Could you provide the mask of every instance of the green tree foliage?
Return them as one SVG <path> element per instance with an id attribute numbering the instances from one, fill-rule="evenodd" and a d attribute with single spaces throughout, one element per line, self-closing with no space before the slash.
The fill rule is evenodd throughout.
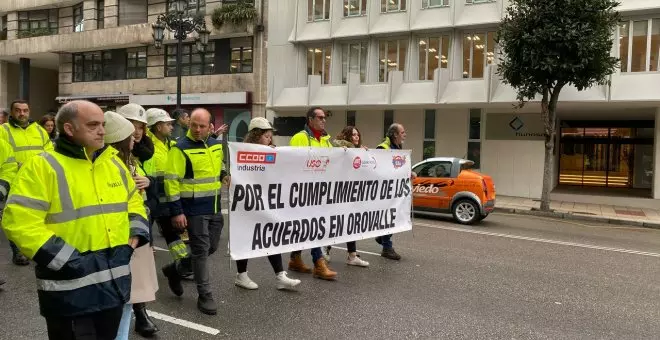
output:
<path id="1" fill-rule="evenodd" d="M 257 15 L 258 14 L 253 2 L 244 0 L 238 0 L 235 2 L 223 4 L 222 7 L 215 9 L 212 15 L 212 21 L 213 25 L 216 29 L 220 29 L 225 24 L 230 24 L 236 26 L 246 23 L 253 22 Z"/>
<path id="2" fill-rule="evenodd" d="M 573 85 L 580 91 L 595 85 L 608 85 L 610 76 L 618 65 L 618 59 L 610 55 L 613 44 L 613 34 L 619 19 L 619 15 L 615 8 L 620 4 L 614 0 L 512 0 L 498 29 L 496 41 L 502 51 L 497 72 L 505 84 L 512 86 L 517 92 L 518 106 L 522 107 L 528 101 L 540 94 L 545 138 L 545 159 L 541 205 L 541 210 L 550 210 L 549 192 L 552 187 L 552 176 L 554 144 L 556 132 L 556 110 L 560 92 L 567 85 Z"/>

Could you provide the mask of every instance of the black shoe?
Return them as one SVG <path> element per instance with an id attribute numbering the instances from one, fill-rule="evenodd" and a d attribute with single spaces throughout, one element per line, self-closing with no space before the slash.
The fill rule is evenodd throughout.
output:
<path id="1" fill-rule="evenodd" d="M 376 237 L 375 240 L 379 245 L 382 245 L 382 237 L 380 236 L 378 237 Z"/>
<path id="2" fill-rule="evenodd" d="M 6 282 L 4 279 L 0 278 L 0 286 L 4 285 Z"/>
<path id="3" fill-rule="evenodd" d="M 395 252 L 393 248 L 384 248 L 381 253 L 381 256 L 392 260 L 397 260 L 397 261 L 401 259 L 401 256 L 397 253 Z"/>
<path id="4" fill-rule="evenodd" d="M 203 313 L 209 315 L 216 315 L 217 313 L 217 305 L 213 299 L 212 294 L 208 293 L 209 294 L 199 295 L 197 305 L 198 309 Z"/>
<path id="5" fill-rule="evenodd" d="M 182 285 L 180 276 L 176 269 L 176 264 L 172 263 L 162 267 L 163 274 L 167 277 L 170 290 L 177 296 L 182 296 L 184 291 Z"/>
<path id="6" fill-rule="evenodd" d="M 21 253 L 17 253 L 13 255 L 12 261 L 15 265 L 22 266 L 26 266 L 30 264 L 30 262 L 28 258 L 26 257 Z"/>
<path id="7" fill-rule="evenodd" d="M 135 331 L 139 334 L 144 337 L 150 337 L 160 330 L 158 328 L 155 324 L 150 318 L 147 313 L 146 309 L 146 305 L 143 303 L 138 303 L 133 305 L 133 308 L 135 316 Z"/>

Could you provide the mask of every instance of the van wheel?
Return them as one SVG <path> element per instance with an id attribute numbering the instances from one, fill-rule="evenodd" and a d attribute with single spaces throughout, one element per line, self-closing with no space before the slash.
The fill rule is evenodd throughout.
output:
<path id="1" fill-rule="evenodd" d="M 479 221 L 481 214 L 479 208 L 476 203 L 471 200 L 467 199 L 463 199 L 455 203 L 452 208 L 452 213 L 454 218 L 458 223 L 466 225 L 472 224 Z"/>

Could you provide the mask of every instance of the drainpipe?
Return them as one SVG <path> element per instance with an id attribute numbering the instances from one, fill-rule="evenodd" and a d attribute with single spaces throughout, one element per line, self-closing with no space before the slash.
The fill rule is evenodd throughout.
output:
<path id="1" fill-rule="evenodd" d="M 263 98 L 263 64 L 264 66 L 263 58 L 265 26 L 264 25 L 264 8 L 265 0 L 261 0 L 260 5 L 260 18 L 258 28 L 259 33 L 260 31 L 260 56 L 259 58 L 260 62 L 259 85 L 259 102 L 265 106 L 265 102 Z M 264 113 L 265 116 L 265 110 Z"/>

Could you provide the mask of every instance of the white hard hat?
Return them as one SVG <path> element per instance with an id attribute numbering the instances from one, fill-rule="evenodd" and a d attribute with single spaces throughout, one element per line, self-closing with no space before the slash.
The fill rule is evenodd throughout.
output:
<path id="1" fill-rule="evenodd" d="M 104 113 L 105 129 L 104 142 L 110 144 L 117 143 L 123 141 L 134 133 L 135 129 L 132 123 L 125 118 L 119 114 L 112 111 L 108 111 Z"/>
<path id="2" fill-rule="evenodd" d="M 250 121 L 248 129 L 250 131 L 256 128 L 264 130 L 274 130 L 274 129 L 271 124 L 266 118 L 260 117 L 255 117 Z"/>
<path id="3" fill-rule="evenodd" d="M 170 122 L 174 121 L 165 110 L 157 108 L 151 108 L 146 110 L 147 120 L 147 124 L 149 127 L 154 125 L 160 122 Z"/>
<path id="4" fill-rule="evenodd" d="M 147 124 L 147 116 L 145 110 L 142 106 L 132 103 L 127 104 L 118 109 L 118 113 L 128 120 L 132 120 L 140 122 Z"/>

